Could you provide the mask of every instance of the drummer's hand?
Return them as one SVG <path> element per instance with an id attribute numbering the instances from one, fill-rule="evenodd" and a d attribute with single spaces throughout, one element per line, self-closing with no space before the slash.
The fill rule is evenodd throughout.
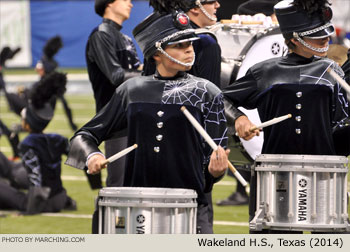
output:
<path id="1" fill-rule="evenodd" d="M 101 164 L 106 161 L 106 159 L 103 155 L 97 154 L 95 154 L 90 157 L 88 161 L 88 173 L 91 174 L 96 174 L 100 173 L 102 168 L 106 168 L 107 165 L 102 166 Z"/>
<path id="2" fill-rule="evenodd" d="M 235 121 L 235 126 L 236 132 L 237 132 L 239 137 L 244 139 L 245 140 L 249 140 L 255 136 L 259 136 L 260 132 L 259 129 L 257 129 L 252 132 L 251 133 L 250 129 L 255 126 L 248 118 L 247 116 L 239 116 Z"/>
<path id="3" fill-rule="evenodd" d="M 228 156 L 230 152 L 230 150 L 229 149 L 225 150 L 220 146 L 218 146 L 218 149 L 211 154 L 210 161 L 208 168 L 209 171 L 212 176 L 216 178 L 222 176 L 225 172 L 228 167 Z"/>

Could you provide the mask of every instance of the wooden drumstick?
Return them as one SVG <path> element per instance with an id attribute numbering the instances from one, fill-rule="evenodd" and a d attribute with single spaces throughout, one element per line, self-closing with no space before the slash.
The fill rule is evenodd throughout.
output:
<path id="1" fill-rule="evenodd" d="M 102 163 L 101 164 L 102 167 L 122 157 L 138 147 L 138 145 L 136 144 L 133 145 L 117 153 L 110 157 L 105 161 Z M 90 170 L 87 170 L 87 174 L 90 174 L 89 171 Z"/>
<path id="2" fill-rule="evenodd" d="M 215 151 L 219 148 L 209 135 L 198 122 L 186 108 L 187 107 L 183 106 L 182 105 L 181 110 L 185 115 L 187 118 L 195 128 L 210 146 L 213 150 L 214 151 Z M 243 186 L 247 188 L 248 184 L 238 171 L 235 168 L 231 163 L 232 162 L 228 161 L 228 166 L 229 168 Z"/>
<path id="3" fill-rule="evenodd" d="M 327 70 L 330 74 L 342 87 L 350 96 L 350 88 L 349 84 L 338 75 L 333 69 L 329 68 Z"/>
<path id="4" fill-rule="evenodd" d="M 261 129 L 278 123 L 283 121 L 292 117 L 291 113 L 280 117 L 274 118 L 270 120 L 264 122 L 257 126 L 254 126 L 249 129 L 249 131 L 253 132 L 257 129 Z M 238 136 L 238 134 L 236 131 L 235 135 Z"/>
<path id="5" fill-rule="evenodd" d="M 105 162 L 101 163 L 101 166 L 105 166 L 105 165 L 113 162 L 118 159 L 127 154 L 138 147 L 138 145 L 136 144 L 133 145 L 119 152 L 108 158 Z"/>
<path id="6" fill-rule="evenodd" d="M 280 117 L 274 118 L 270 120 L 266 121 L 263 123 L 257 126 L 251 127 L 250 130 L 252 132 L 256 130 L 256 129 L 260 129 L 276 124 L 292 117 L 291 113 Z"/>

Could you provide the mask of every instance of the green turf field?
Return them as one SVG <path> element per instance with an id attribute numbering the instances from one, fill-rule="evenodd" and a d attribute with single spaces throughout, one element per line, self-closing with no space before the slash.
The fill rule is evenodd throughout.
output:
<path id="1" fill-rule="evenodd" d="M 20 216 L 12 212 L 0 212 L 0 234 L 52 234 L 56 233 L 65 234 L 89 234 L 91 229 L 91 221 L 90 217 L 94 207 L 94 200 L 98 192 L 90 189 L 82 171 L 67 166 L 63 164 L 63 174 L 62 172 L 64 186 L 67 190 L 69 195 L 77 201 L 78 211 L 63 211 L 61 215 L 57 214 L 53 216 L 49 214 L 30 216 Z M 214 205 L 214 232 L 226 234 L 241 234 L 248 233 L 248 206 L 226 207 L 218 207 Z M 68 101 L 73 111 L 74 120 L 80 127 L 94 115 L 94 100 L 92 95 L 75 95 L 66 95 Z M 63 135 L 67 137 L 71 137 L 73 133 L 70 128 L 60 102 L 58 102 L 56 108 L 55 117 L 44 132 L 55 132 Z M 213 202 L 227 197 L 236 187 L 235 180 L 229 177 L 225 177 L 222 181 L 216 184 L 213 191 Z M 0 118 L 9 126 L 20 121 L 19 117 L 9 111 L 4 97 L 0 95 Z M 8 156 L 12 155 L 6 138 L 4 135 L 0 140 L 0 150 Z M 26 134 L 22 133 L 19 138 L 23 139 Z M 107 176 L 104 171 L 103 176 Z"/>

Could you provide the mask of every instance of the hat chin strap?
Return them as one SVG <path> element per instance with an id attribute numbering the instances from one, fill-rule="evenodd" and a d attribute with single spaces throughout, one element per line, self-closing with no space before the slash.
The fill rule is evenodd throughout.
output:
<path id="1" fill-rule="evenodd" d="M 312 46 L 305 41 L 300 37 L 298 33 L 294 32 L 293 35 L 293 37 L 299 41 L 302 45 L 315 52 L 322 53 L 327 52 L 329 48 L 329 45 L 328 45 L 325 47 L 321 48 L 317 48 Z"/>
<path id="2" fill-rule="evenodd" d="M 215 22 L 217 21 L 217 18 L 209 14 L 205 9 L 201 3 L 200 0 L 196 0 L 196 3 L 195 3 L 200 9 L 206 17 L 212 21 L 216 21 Z"/>
<path id="3" fill-rule="evenodd" d="M 187 63 L 185 63 L 178 60 L 171 56 L 167 53 L 164 51 L 162 47 L 157 47 L 157 50 L 161 52 L 163 54 L 169 59 L 174 62 L 180 65 L 187 67 L 192 67 L 195 61 L 195 53 L 192 61 L 193 62 Z"/>

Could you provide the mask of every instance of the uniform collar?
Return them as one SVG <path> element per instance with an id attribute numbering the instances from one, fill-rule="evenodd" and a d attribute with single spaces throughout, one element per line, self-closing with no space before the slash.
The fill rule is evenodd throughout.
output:
<path id="1" fill-rule="evenodd" d="M 287 55 L 288 59 L 296 63 L 297 64 L 307 64 L 319 59 L 321 58 L 319 57 L 313 56 L 309 58 L 307 58 L 295 53 L 291 53 Z"/>
<path id="2" fill-rule="evenodd" d="M 173 80 L 184 77 L 186 74 L 185 72 L 181 72 L 181 71 L 176 74 L 175 76 L 171 77 L 162 77 L 157 70 L 155 74 L 154 73 L 154 78 L 161 80 Z"/>
<path id="3" fill-rule="evenodd" d="M 190 25 L 191 25 L 193 29 L 197 29 L 201 27 L 199 26 L 195 23 L 192 21 L 190 21 Z"/>
<path id="4" fill-rule="evenodd" d="M 105 23 L 109 24 L 113 26 L 120 31 L 122 28 L 122 26 L 110 19 L 104 18 L 103 19 L 103 23 Z"/>

